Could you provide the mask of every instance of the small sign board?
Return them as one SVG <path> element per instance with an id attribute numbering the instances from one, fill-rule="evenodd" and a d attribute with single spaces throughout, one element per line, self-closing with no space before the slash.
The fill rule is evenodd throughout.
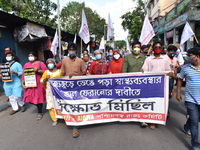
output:
<path id="1" fill-rule="evenodd" d="M 25 86 L 28 87 L 37 87 L 36 78 L 35 72 L 34 68 L 24 68 L 24 72 Z"/>
<path id="2" fill-rule="evenodd" d="M 12 80 L 12 76 L 10 72 L 10 64 L 2 63 L 0 65 L 0 69 L 2 77 L 2 81 L 5 82 L 11 82 Z"/>

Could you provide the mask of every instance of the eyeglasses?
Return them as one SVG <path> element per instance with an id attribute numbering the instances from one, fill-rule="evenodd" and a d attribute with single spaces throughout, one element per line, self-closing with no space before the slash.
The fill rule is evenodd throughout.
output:
<path id="1" fill-rule="evenodd" d="M 163 47 L 155 46 L 154 49 L 161 49 Z"/>

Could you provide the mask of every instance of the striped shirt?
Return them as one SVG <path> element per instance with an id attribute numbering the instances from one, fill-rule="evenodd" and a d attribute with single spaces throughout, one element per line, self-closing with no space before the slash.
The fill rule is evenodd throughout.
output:
<path id="1" fill-rule="evenodd" d="M 200 68 L 196 69 L 193 65 L 189 64 L 186 64 L 186 65 L 182 67 L 181 71 L 178 75 L 178 77 L 182 79 L 184 78 L 186 79 L 185 94 L 185 101 L 194 103 L 200 105 Z"/>

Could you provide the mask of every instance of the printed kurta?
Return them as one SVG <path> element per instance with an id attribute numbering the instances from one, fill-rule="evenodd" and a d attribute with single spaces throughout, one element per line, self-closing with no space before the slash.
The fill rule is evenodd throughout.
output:
<path id="1" fill-rule="evenodd" d="M 46 103 L 47 101 L 46 109 L 49 109 L 54 108 L 53 101 L 53 96 L 49 81 L 47 81 L 46 86 Z M 41 81 L 42 84 L 43 82 L 43 81 L 47 76 L 48 74 L 50 77 L 51 78 L 56 77 L 60 77 L 61 75 L 61 70 L 57 70 L 56 72 L 51 72 L 48 70 L 46 70 L 42 76 Z"/>

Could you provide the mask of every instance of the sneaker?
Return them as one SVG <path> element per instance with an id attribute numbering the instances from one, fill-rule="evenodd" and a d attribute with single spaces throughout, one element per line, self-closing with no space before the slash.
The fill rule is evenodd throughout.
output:
<path id="1" fill-rule="evenodd" d="M 186 135 L 187 137 L 191 137 L 191 133 L 189 129 L 188 130 L 184 124 L 183 129 L 183 131 Z"/>
<path id="2" fill-rule="evenodd" d="M 59 123 L 57 122 L 53 122 L 52 126 L 56 127 L 55 126 Z"/>
<path id="3" fill-rule="evenodd" d="M 10 115 L 12 115 L 18 112 L 18 110 L 16 111 L 12 110 L 10 113 Z"/>
<path id="4" fill-rule="evenodd" d="M 26 110 L 25 103 L 22 107 L 21 105 L 21 112 L 25 112 Z"/>
<path id="5" fill-rule="evenodd" d="M 143 121 L 140 125 L 141 128 L 145 128 L 148 127 L 148 124 L 144 122 Z"/>

